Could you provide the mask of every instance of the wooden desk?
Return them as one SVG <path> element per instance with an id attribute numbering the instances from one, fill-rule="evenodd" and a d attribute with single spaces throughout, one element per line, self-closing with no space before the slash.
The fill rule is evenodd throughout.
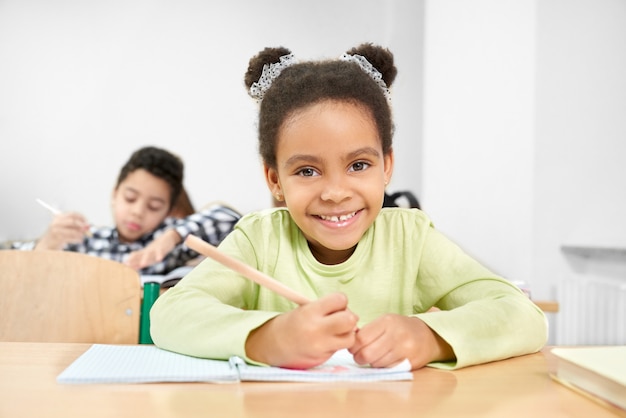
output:
<path id="1" fill-rule="evenodd" d="M 85 344 L 26 343 L 0 343 L 0 417 L 150 417 L 192 417 L 197 416 L 290 418 L 325 417 L 385 417 L 396 418 L 425 416 L 434 417 L 591 417 L 595 418 L 625 416 L 618 410 L 609 409 L 552 381 L 547 372 L 554 366 L 555 358 L 546 350 L 540 353 L 450 372 L 427 368 L 415 371 L 413 382 L 340 383 L 264 383 L 207 384 L 201 383 L 173 384 L 61 385 L 56 383 L 56 376 L 90 346 Z"/>

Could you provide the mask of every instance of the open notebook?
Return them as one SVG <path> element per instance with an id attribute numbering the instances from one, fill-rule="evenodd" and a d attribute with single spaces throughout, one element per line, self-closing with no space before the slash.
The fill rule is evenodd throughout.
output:
<path id="1" fill-rule="evenodd" d="M 195 358 L 167 351 L 151 345 L 128 346 L 95 344 L 65 369 L 57 378 L 58 383 L 78 384 L 83 383 L 145 383 L 168 382 L 209 382 L 272 381 L 307 382 L 411 380 L 410 363 L 406 360 L 392 368 L 375 368 L 359 366 L 354 361 L 351 354 L 346 350 L 340 350 L 324 364 L 308 370 L 297 370 L 274 367 L 255 366 L 245 363 L 241 358 L 234 356 L 227 361 Z"/>

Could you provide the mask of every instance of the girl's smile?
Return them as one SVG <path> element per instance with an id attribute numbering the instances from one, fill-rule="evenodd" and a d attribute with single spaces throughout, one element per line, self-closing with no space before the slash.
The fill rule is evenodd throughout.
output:
<path id="1" fill-rule="evenodd" d="M 355 221 L 355 217 L 361 212 L 357 211 L 346 214 L 340 215 L 317 215 L 323 223 L 331 227 L 339 228 L 341 227 L 345 227 L 351 224 Z"/>

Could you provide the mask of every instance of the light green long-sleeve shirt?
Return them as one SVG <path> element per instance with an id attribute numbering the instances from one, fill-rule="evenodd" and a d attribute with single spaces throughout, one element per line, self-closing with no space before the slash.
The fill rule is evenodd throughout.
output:
<path id="1" fill-rule="evenodd" d="M 220 245 L 221 250 L 273 277 L 312 300 L 339 290 L 347 295 L 350 309 L 360 317 L 360 327 L 387 312 L 418 317 L 450 344 L 456 356 L 456 362 L 430 364 L 435 367 L 458 368 L 534 352 L 542 348 L 547 339 L 547 322 L 544 314 L 517 287 L 486 269 L 435 229 L 426 215 L 418 209 L 385 208 L 364 235 L 350 259 L 338 265 L 322 265 L 314 258 L 305 239 L 286 209 L 273 209 L 246 215 Z M 206 259 L 174 287 L 158 298 L 151 311 L 151 334 L 156 345 L 168 350 L 199 357 L 226 359 L 234 354 L 245 358 L 245 342 L 250 332 L 278 314 L 294 309 L 296 305 L 271 291 L 257 285 L 211 259 Z M 425 313 L 432 306 L 438 307 L 441 311 Z"/>

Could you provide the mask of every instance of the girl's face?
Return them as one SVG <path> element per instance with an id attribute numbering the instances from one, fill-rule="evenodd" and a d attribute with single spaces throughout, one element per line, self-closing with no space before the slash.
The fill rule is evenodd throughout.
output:
<path id="1" fill-rule="evenodd" d="M 364 233 L 374 221 L 381 209 L 384 196 L 384 189 L 391 176 L 393 167 L 393 154 L 383 155 L 381 143 L 374 121 L 366 109 L 355 104 L 333 101 L 326 101 L 301 110 L 284 122 L 279 133 L 276 153 L 277 169 L 265 167 L 266 181 L 274 196 L 282 196 L 295 222 L 303 232 L 316 259 L 323 264 L 338 264 L 349 258 Z"/>
<path id="2" fill-rule="evenodd" d="M 137 169 L 129 174 L 114 190 L 112 198 L 113 217 L 122 242 L 132 242 L 156 229 L 169 213 L 171 191 L 167 182 L 143 169 Z"/>

